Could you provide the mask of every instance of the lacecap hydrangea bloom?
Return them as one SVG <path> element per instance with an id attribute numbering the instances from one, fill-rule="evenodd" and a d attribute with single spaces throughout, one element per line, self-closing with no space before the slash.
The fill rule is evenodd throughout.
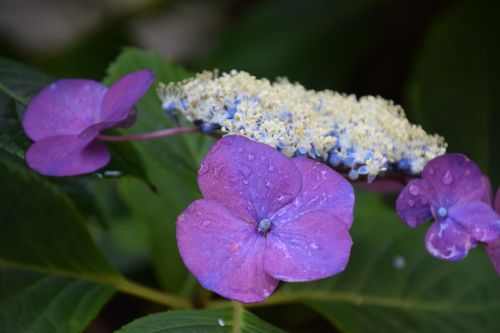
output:
<path id="1" fill-rule="evenodd" d="M 110 155 L 104 144 L 97 138 L 102 130 L 130 126 L 135 118 L 135 111 L 134 106 L 148 89 L 154 80 L 153 73 L 149 70 L 141 70 L 126 75 L 108 88 L 96 81 L 81 79 L 63 79 L 55 82 L 45 88 L 35 96 L 28 106 L 22 122 L 24 131 L 34 142 L 26 153 L 26 160 L 30 167 L 43 175 L 52 176 L 66 176 L 83 174 L 95 171 L 109 163 Z"/>
<path id="2" fill-rule="evenodd" d="M 422 178 L 413 180 L 403 189 L 397 200 L 397 212 L 408 226 L 417 227 L 434 218 L 434 222 L 428 230 L 425 239 L 426 247 L 430 254 L 438 258 L 453 261 L 462 260 L 471 248 L 475 247 L 479 242 L 486 243 L 496 240 L 500 234 L 500 222 L 497 215 L 488 202 L 488 197 L 492 197 L 489 182 L 475 163 L 462 154 L 447 154 L 431 160 L 423 169 Z"/>
<path id="3" fill-rule="evenodd" d="M 289 158 L 267 145 L 253 141 L 242 136 L 229 135 L 221 139 L 212 147 L 203 161 L 198 173 L 198 183 L 204 198 L 193 202 L 177 219 L 177 239 L 180 253 L 187 267 L 204 287 L 225 297 L 244 302 L 258 302 L 268 297 L 278 285 L 279 280 L 288 281 L 308 281 L 327 277 L 343 271 L 348 261 L 352 242 L 348 231 L 353 221 L 354 194 L 352 186 L 340 175 L 328 166 L 303 157 Z"/>
<path id="4" fill-rule="evenodd" d="M 381 98 L 369 96 L 358 99 L 354 96 L 341 94 L 326 90 L 322 91 L 306 90 L 303 86 L 281 79 L 273 83 L 265 79 L 258 79 L 244 72 L 233 71 L 219 75 L 215 72 L 204 72 L 182 82 L 159 86 L 158 92 L 166 112 L 174 115 L 179 112 L 207 132 L 218 129 L 225 133 L 242 135 L 258 142 L 267 144 L 278 149 L 287 156 L 308 156 L 319 161 L 324 162 L 345 173 L 350 179 L 367 178 L 369 182 L 377 176 L 393 171 L 399 171 L 411 175 L 418 175 L 428 161 L 445 153 L 446 144 L 442 138 L 436 135 L 428 135 L 418 126 L 413 125 L 408 122 L 401 107 Z"/>

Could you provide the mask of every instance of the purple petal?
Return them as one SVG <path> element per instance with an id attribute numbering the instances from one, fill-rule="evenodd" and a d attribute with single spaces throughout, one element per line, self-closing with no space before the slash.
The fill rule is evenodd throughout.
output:
<path id="1" fill-rule="evenodd" d="M 490 242 L 496 239 L 500 236 L 500 218 L 492 208 L 483 202 L 479 201 L 474 201 L 470 202 L 466 202 L 460 203 L 451 207 L 448 212 L 449 217 L 465 229 L 476 241 L 485 242 Z"/>
<path id="2" fill-rule="evenodd" d="M 144 69 L 130 73 L 126 75 L 114 83 L 108 90 L 102 102 L 102 113 L 100 117 L 100 122 L 114 124 L 112 127 L 116 126 L 116 123 L 124 122 L 127 126 L 130 121 L 129 117 L 134 115 L 134 106 L 148 90 L 154 80 L 154 75 L 152 71 L 148 69 Z"/>
<path id="3" fill-rule="evenodd" d="M 485 250 L 488 255 L 490 259 L 498 274 L 499 276 L 500 274 L 500 239 L 499 237 L 496 241 L 486 244 Z M 497 194 L 497 199 L 498 197 L 498 192 Z"/>
<path id="4" fill-rule="evenodd" d="M 483 175 L 476 163 L 467 158 L 465 155 L 453 153 L 440 156 L 430 161 L 424 168 L 422 178 L 434 187 L 434 196 L 432 204 L 436 206 L 449 207 L 458 202 L 481 200 L 485 195 L 487 188 L 483 179 Z"/>
<path id="5" fill-rule="evenodd" d="M 476 243 L 466 230 L 460 226 L 455 224 L 452 219 L 446 219 L 446 220 L 434 223 L 431 226 L 427 232 L 425 240 L 426 246 L 430 254 L 438 258 L 453 261 L 457 261 L 463 259 L 467 254 L 470 248 L 476 247 Z"/>
<path id="6" fill-rule="evenodd" d="M 397 198 L 396 207 L 397 212 L 399 215 L 407 225 L 414 228 L 419 226 L 430 220 L 432 216 L 430 205 L 430 198 L 432 195 L 432 189 L 425 180 L 415 179 L 410 182 L 403 190 Z"/>
<path id="7" fill-rule="evenodd" d="M 230 211 L 215 201 L 203 199 L 194 202 L 177 218 L 177 239 L 180 253 L 187 267 L 204 287 L 225 297 L 244 302 L 257 302 L 266 299 L 278 285 L 278 281 L 265 272 L 263 260 L 265 249 L 265 237 L 257 233 L 255 225 L 249 224 L 233 216 Z"/>
<path id="8" fill-rule="evenodd" d="M 302 176 L 302 186 L 296 198 L 273 215 L 270 220 L 294 220 L 300 216 L 315 211 L 323 211 L 335 215 L 339 221 L 345 224 L 347 228 L 351 227 L 353 220 L 354 196 L 353 188 L 349 182 L 334 170 L 324 164 L 302 157 L 292 159 Z"/>
<path id="9" fill-rule="evenodd" d="M 23 120 L 23 127 L 25 132 L 31 139 L 35 141 L 53 136 L 78 134 L 83 130 L 97 121 L 100 111 L 101 105 L 106 89 L 104 86 L 97 82 L 89 80 L 73 79 L 66 80 L 58 80 L 45 88 L 33 98 L 26 111 Z"/>
<path id="10" fill-rule="evenodd" d="M 294 162 L 270 146 L 250 140 L 242 136 L 231 135 L 223 138 L 216 142 L 203 161 L 198 174 L 199 187 L 205 198 L 216 200 L 227 208 L 234 214 L 245 220 L 256 222 L 269 217 L 279 209 L 293 200 L 297 195 L 301 186 L 301 175 Z"/>
<path id="11" fill-rule="evenodd" d="M 348 263 L 352 241 L 345 224 L 330 213 L 317 211 L 299 217 L 295 220 L 285 223 L 273 223 L 272 229 L 267 236 L 265 263 L 266 271 L 276 278 L 286 281 L 308 281 L 327 277 L 343 271 Z"/>
<path id="12" fill-rule="evenodd" d="M 494 208 L 497 213 L 500 214 L 500 188 L 497 189 L 499 190 L 497 190 L 495 199 L 494 204 Z"/>
<path id="13" fill-rule="evenodd" d="M 96 171 L 104 166 L 109 162 L 110 156 L 105 146 L 100 142 L 96 140 L 90 142 L 87 140 L 83 140 L 77 136 L 73 135 L 59 136 L 49 137 L 35 142 L 28 150 L 25 157 L 27 162 L 31 168 L 44 175 L 49 176 L 68 176 L 84 174 Z"/>

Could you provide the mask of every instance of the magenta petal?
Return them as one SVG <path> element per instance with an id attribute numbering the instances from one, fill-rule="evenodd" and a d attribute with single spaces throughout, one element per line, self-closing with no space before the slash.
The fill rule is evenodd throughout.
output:
<path id="1" fill-rule="evenodd" d="M 346 266 L 349 258 L 352 241 L 345 224 L 330 213 L 316 211 L 299 217 L 294 221 L 284 223 L 274 222 L 271 230 L 267 236 L 265 263 L 266 271 L 275 278 L 286 281 L 308 281 L 327 277 L 342 272 Z"/>
<path id="2" fill-rule="evenodd" d="M 476 243 L 472 238 L 467 231 L 460 226 L 458 226 L 450 219 L 443 220 L 444 221 L 433 223 L 427 232 L 425 241 L 427 249 L 430 254 L 438 258 L 453 261 L 457 261 L 463 259 L 467 254 L 470 248 L 476 247 Z"/>
<path id="3" fill-rule="evenodd" d="M 349 182 L 339 174 L 326 165 L 303 157 L 292 159 L 302 176 L 302 186 L 296 198 L 287 205 L 283 207 L 270 218 L 273 220 L 278 220 L 283 221 L 289 219 L 293 220 L 302 215 L 315 211 L 323 211 L 335 215 L 339 221 L 345 224 L 347 228 L 351 227 L 353 220 L 354 196 L 353 188 Z"/>
<path id="4" fill-rule="evenodd" d="M 106 91 L 105 87 L 99 83 L 91 80 L 73 79 L 58 80 L 45 88 L 33 98 L 28 106 L 23 119 L 23 127 L 26 134 L 34 141 L 53 136 L 78 134 L 87 127 L 96 122 L 99 115 L 103 97 Z"/>
<path id="5" fill-rule="evenodd" d="M 407 225 L 414 228 L 419 226 L 431 219 L 432 215 L 430 205 L 430 198 L 432 195 L 432 189 L 428 183 L 424 180 L 418 179 L 410 181 L 397 198 L 396 207 L 397 212 L 399 215 Z"/>
<path id="6" fill-rule="evenodd" d="M 465 202 L 457 204 L 451 207 L 448 212 L 449 217 L 465 229 L 476 241 L 485 242 L 490 242 L 496 239 L 500 236 L 500 218 L 492 208 L 483 202 L 479 201 L 474 201 L 470 202 Z"/>
<path id="7" fill-rule="evenodd" d="M 488 255 L 492 263 L 495 268 L 499 276 L 500 274 L 500 238 L 499 238 L 493 242 L 486 244 L 486 252 Z"/>
<path id="8" fill-rule="evenodd" d="M 105 146 L 100 142 L 96 140 L 90 142 L 82 139 L 74 135 L 66 135 L 46 138 L 36 142 L 27 150 L 25 158 L 30 167 L 40 173 L 47 176 L 67 176 L 78 175 L 93 172 L 103 167 L 109 162 L 110 156 Z"/>
<path id="9" fill-rule="evenodd" d="M 301 186 L 301 175 L 294 162 L 273 148 L 265 144 L 255 142 L 242 136 L 231 135 L 223 138 L 216 142 L 203 161 L 198 174 L 198 182 L 204 197 L 218 201 L 236 215 L 245 220 L 257 222 L 270 216 L 280 208 L 293 200 L 297 195 Z"/>
<path id="10" fill-rule="evenodd" d="M 433 186 L 434 190 L 433 204 L 437 206 L 449 207 L 458 202 L 477 200 L 482 200 L 487 190 L 482 173 L 476 163 L 467 158 L 465 155 L 453 153 L 440 156 L 430 161 L 425 167 L 423 171 L 423 179 Z"/>
<path id="11" fill-rule="evenodd" d="M 127 74 L 113 84 L 108 90 L 102 102 L 102 113 L 100 117 L 100 122 L 113 124 L 119 122 L 128 122 L 131 115 L 133 115 L 134 109 L 133 111 L 134 106 L 148 90 L 154 80 L 154 75 L 152 71 L 148 69 L 144 69 Z"/>
<path id="12" fill-rule="evenodd" d="M 264 269 L 263 257 L 265 250 L 265 237 L 258 235 L 254 225 L 248 224 L 233 216 L 230 211 L 215 201 L 203 199 L 194 202 L 177 218 L 177 239 L 180 253 L 187 267 L 204 287 L 225 297 L 244 302 L 257 302 L 266 299 L 278 285 L 278 280 L 267 274 Z"/>

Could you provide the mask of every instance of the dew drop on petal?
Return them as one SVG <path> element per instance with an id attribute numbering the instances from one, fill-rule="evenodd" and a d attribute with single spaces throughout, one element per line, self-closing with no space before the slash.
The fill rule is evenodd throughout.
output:
<path id="1" fill-rule="evenodd" d="M 272 173 L 272 171 L 273 173 L 275 169 L 273 165 L 271 165 L 268 167 L 268 171 Z"/>
<path id="2" fill-rule="evenodd" d="M 430 175 L 434 175 L 435 172 L 433 168 L 429 166 L 428 169 L 428 171 Z"/>
<path id="3" fill-rule="evenodd" d="M 244 183 L 242 184 L 248 185 L 249 183 L 250 182 L 246 179 L 245 178 L 242 182 Z"/>
<path id="4" fill-rule="evenodd" d="M 198 172 L 198 175 L 201 176 L 205 174 L 209 171 L 209 168 L 207 164 L 206 163 L 202 163 Z"/>
<path id="5" fill-rule="evenodd" d="M 453 181 L 453 176 L 450 170 L 447 170 L 441 179 L 443 184 L 448 185 L 452 183 Z"/>
<path id="6" fill-rule="evenodd" d="M 409 190 L 409 191 L 412 195 L 417 196 L 420 192 L 420 188 L 416 185 L 410 185 Z"/>
<path id="7" fill-rule="evenodd" d="M 252 170 L 248 165 L 244 164 L 238 164 L 238 166 L 237 166 L 239 171 L 244 177 L 248 177 L 252 172 Z"/>
<path id="8" fill-rule="evenodd" d="M 255 155 L 251 154 L 248 154 L 247 159 L 248 157 L 248 161 L 254 161 L 255 159 Z"/>
<path id="9" fill-rule="evenodd" d="M 408 203 L 408 206 L 413 207 L 415 206 L 415 200 L 411 199 L 409 199 L 407 203 Z"/>

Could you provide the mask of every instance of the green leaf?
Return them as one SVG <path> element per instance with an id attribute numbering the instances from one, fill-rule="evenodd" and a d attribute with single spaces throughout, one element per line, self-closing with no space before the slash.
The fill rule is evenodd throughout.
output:
<path id="1" fill-rule="evenodd" d="M 351 332 L 500 332 L 500 324 L 498 316 L 500 309 L 500 280 L 480 247 L 472 251 L 466 259 L 460 262 L 452 263 L 432 258 L 425 250 L 424 243 L 425 228 L 413 229 L 406 227 L 398 218 L 392 208 L 385 207 L 380 198 L 372 194 L 357 193 L 355 222 L 351 231 L 354 243 L 349 264 L 345 271 L 338 276 L 309 283 L 288 283 L 261 305 L 268 305 L 302 301 L 323 316 L 342 331 Z"/>
<path id="2" fill-rule="evenodd" d="M 409 83 L 408 97 L 410 104 L 410 115 L 423 124 L 426 129 L 443 135 L 449 143 L 449 151 L 464 153 L 479 163 L 492 178 L 493 183 L 500 186 L 500 155 L 498 149 L 498 136 L 496 131 L 500 123 L 500 84 L 498 78 L 500 74 L 500 49 L 498 45 L 498 18 L 500 14 L 500 3 L 496 1 L 480 0 L 482 1 L 461 1 L 442 17 L 436 21 L 425 40 Z"/>
<path id="3" fill-rule="evenodd" d="M 195 333 L 285 333 L 284 331 L 261 320 L 251 313 L 235 306 L 235 309 L 230 308 L 214 310 L 195 310 L 173 311 L 151 315 L 137 320 L 127 325 L 118 331 L 118 333 Z"/>
<path id="4" fill-rule="evenodd" d="M 99 252 L 85 228 L 83 219 L 71 202 L 56 188 L 42 178 L 27 170 L 11 159 L 2 158 L 0 162 L 0 182 L 2 186 L 0 203 L 0 332 L 57 332 L 66 333 L 82 331 L 103 305 L 113 294 L 121 278 Z"/>
<path id="5" fill-rule="evenodd" d="M 281 0 L 259 2 L 250 7 L 227 31 L 227 35 L 211 61 L 205 63 L 203 67 L 214 67 L 226 71 L 235 68 L 248 71 L 253 75 L 271 78 L 286 75 L 293 81 L 298 81 L 309 87 L 319 89 L 335 89 L 344 88 L 355 72 L 371 47 L 380 39 L 380 28 L 376 20 L 375 2 L 370 0 L 335 1 L 327 0 L 300 1 Z"/>
<path id="6" fill-rule="evenodd" d="M 136 143 L 135 144 L 145 162 L 151 179 L 158 189 L 158 195 L 154 194 L 141 184 L 133 180 L 122 182 L 118 185 L 124 199 L 131 208 L 133 216 L 146 224 L 151 247 L 152 258 L 157 271 L 158 279 L 164 288 L 175 293 L 188 294 L 195 283 L 185 268 L 177 250 L 175 234 L 175 220 L 179 213 L 187 207 L 188 203 L 199 197 L 196 181 L 197 170 L 204 154 L 213 141 L 212 137 L 194 133 Z M 190 73 L 169 63 L 157 54 L 130 48 L 124 51 L 110 67 L 105 82 L 110 83 L 125 73 L 142 68 L 150 68 L 155 72 L 156 83 L 177 81 L 189 77 Z M 141 132 L 149 132 L 175 126 L 172 121 L 161 111 L 161 102 L 154 91 L 149 91 L 145 97 L 138 105 L 138 114 L 136 124 L 128 131 Z"/>

